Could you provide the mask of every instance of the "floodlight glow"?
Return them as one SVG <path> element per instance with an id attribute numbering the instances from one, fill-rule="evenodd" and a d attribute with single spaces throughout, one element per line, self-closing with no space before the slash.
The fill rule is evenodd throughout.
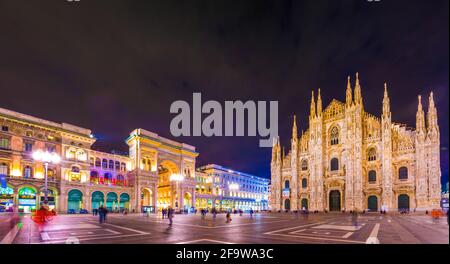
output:
<path id="1" fill-rule="evenodd" d="M 182 181 L 184 180 L 184 176 L 183 176 L 179 174 L 172 174 L 170 177 L 170 181 Z"/>

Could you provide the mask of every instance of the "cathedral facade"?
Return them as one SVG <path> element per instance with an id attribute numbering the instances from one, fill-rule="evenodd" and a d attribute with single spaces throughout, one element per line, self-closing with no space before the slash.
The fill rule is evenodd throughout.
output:
<path id="1" fill-rule="evenodd" d="M 303 208 L 322 211 L 363 210 L 376 211 L 383 210 L 427 210 L 440 207 L 441 180 L 440 157 L 440 136 L 437 113 L 432 91 L 428 99 L 428 108 L 426 116 L 422 104 L 421 96 L 419 94 L 416 116 L 416 128 L 412 129 L 402 124 L 391 121 L 390 101 L 385 83 L 381 118 L 365 111 L 358 75 L 356 73 L 356 82 L 353 90 L 349 76 L 347 86 L 345 103 L 334 99 L 326 108 L 322 110 L 322 101 L 319 88 L 316 102 L 313 91 L 311 102 L 308 129 L 299 136 L 294 115 L 290 150 L 286 155 L 280 144 L 279 138 L 274 140 L 271 163 L 271 190 L 270 204 L 271 210 L 299 210 Z"/>

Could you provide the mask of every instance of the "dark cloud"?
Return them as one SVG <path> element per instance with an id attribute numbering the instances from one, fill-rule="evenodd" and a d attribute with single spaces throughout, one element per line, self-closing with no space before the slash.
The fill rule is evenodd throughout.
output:
<path id="1" fill-rule="evenodd" d="M 417 95 L 421 93 L 425 99 L 431 90 L 435 92 L 441 131 L 443 174 L 448 178 L 448 70 L 449 54 L 448 1 L 433 1 L 405 0 L 370 2 L 364 0 L 324 1 L 120 1 L 81 0 L 77 3 L 63 0 L 31 1 L 0 1 L 0 68 L 1 106 L 52 120 L 68 122 L 91 128 L 101 139 L 96 148 L 127 150 L 123 140 L 133 128 L 142 127 L 168 137 L 170 120 L 169 107 L 172 102 L 179 99 L 191 101 L 192 92 L 202 92 L 204 100 L 278 100 L 280 104 L 280 133 L 283 143 L 288 147 L 293 113 L 297 113 L 300 129 L 307 129 L 310 94 L 311 89 L 321 88 L 325 106 L 333 98 L 344 100 L 347 75 L 360 71 L 366 111 L 380 115 L 384 81 L 388 82 L 394 120 L 414 127 Z M 268 177 L 269 173 L 270 149 L 258 149 L 258 141 L 254 138 L 190 138 L 177 139 L 197 146 L 200 153 L 199 164 L 212 162 Z"/>

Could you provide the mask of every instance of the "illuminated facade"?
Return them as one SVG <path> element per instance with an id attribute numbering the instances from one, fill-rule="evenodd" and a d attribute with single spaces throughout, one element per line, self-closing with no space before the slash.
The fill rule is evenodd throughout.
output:
<path id="1" fill-rule="evenodd" d="M 204 208 L 208 209 L 215 208 L 219 210 L 239 209 L 246 210 L 268 210 L 268 186 L 269 180 L 248 174 L 236 171 L 213 164 L 203 166 L 197 169 L 197 180 L 196 191 L 197 195 L 196 204 L 196 208 Z"/>
<path id="2" fill-rule="evenodd" d="M 125 155 L 102 152 L 92 149 L 95 139 L 90 130 L 65 123 L 57 123 L 0 108 L 0 175 L 4 175 L 6 186 L 0 189 L 0 205 L 4 211 L 10 209 L 15 205 L 20 211 L 29 212 L 39 207 L 44 198 L 44 166 L 42 162 L 35 161 L 32 154 L 38 150 L 44 150 L 60 155 L 61 159 L 58 164 L 49 164 L 48 173 L 49 204 L 51 208 L 63 213 L 68 212 L 78 213 L 82 209 L 89 211 L 103 206 L 114 212 L 125 210 L 138 212 L 145 211 L 155 212 L 169 206 L 173 208 L 187 210 L 194 207 L 210 209 L 214 207 L 220 210 L 236 209 L 249 210 L 266 210 L 268 206 L 268 180 L 215 165 L 207 165 L 196 170 L 196 158 L 198 154 L 193 146 L 167 139 L 144 129 L 134 129 L 125 141 L 129 147 L 129 153 Z"/>
<path id="3" fill-rule="evenodd" d="M 376 211 L 381 209 L 392 210 L 422 210 L 439 208 L 441 187 L 440 150 L 440 135 L 436 110 L 432 92 L 428 99 L 428 110 L 426 118 L 419 95 L 416 116 L 416 128 L 412 129 L 391 121 L 390 101 L 386 85 L 385 86 L 381 118 L 365 112 L 358 76 L 356 74 L 356 84 L 353 92 L 349 77 L 347 87 L 345 104 L 335 99 L 323 110 L 319 88 L 317 102 L 312 94 L 308 130 L 298 136 L 295 116 L 293 126 L 290 151 L 286 156 L 280 145 L 279 139 L 275 140 L 272 151 L 271 172 L 271 210 L 297 210 L 301 209 L 338 211 L 343 210 L 369 210 Z"/>
<path id="4" fill-rule="evenodd" d="M 59 164 L 50 164 L 48 170 L 49 206 L 59 212 L 78 212 L 82 209 L 91 210 L 103 205 L 111 211 L 120 211 L 125 209 L 138 212 L 145 210 L 155 211 L 157 207 L 189 208 L 195 204 L 195 160 L 198 154 L 194 147 L 166 139 L 154 133 L 141 129 L 134 130 L 126 140 L 129 147 L 129 155 L 120 155 L 96 151 L 91 148 L 95 140 L 90 130 L 65 123 L 57 123 L 0 108 L 0 170 L 5 186 L 0 186 L 0 205 L 2 210 L 10 210 L 15 204 L 20 211 L 29 212 L 37 208 L 44 199 L 44 165 L 32 159 L 32 153 L 37 150 L 45 150 L 56 153 L 62 158 Z"/>

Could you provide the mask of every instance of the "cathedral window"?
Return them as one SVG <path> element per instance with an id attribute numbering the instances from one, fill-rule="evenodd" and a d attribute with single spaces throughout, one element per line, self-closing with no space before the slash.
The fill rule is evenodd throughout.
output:
<path id="1" fill-rule="evenodd" d="M 339 168 L 339 162 L 337 158 L 333 158 L 332 160 L 331 158 L 330 166 L 330 170 L 333 171 L 337 171 Z"/>
<path id="2" fill-rule="evenodd" d="M 307 160 L 303 160 L 301 164 L 301 170 L 304 171 L 308 170 L 308 161 Z"/>
<path id="3" fill-rule="evenodd" d="M 307 188 L 307 180 L 308 179 L 304 178 L 302 180 L 302 188 Z"/>
<path id="4" fill-rule="evenodd" d="M 368 154 L 368 161 L 375 161 L 376 159 L 376 150 L 374 148 L 370 148 L 372 149 L 369 149 Z"/>
<path id="5" fill-rule="evenodd" d="M 286 180 L 285 183 L 285 189 L 289 189 L 290 188 L 290 184 L 289 180 Z"/>
<path id="6" fill-rule="evenodd" d="M 376 171 L 372 170 L 371 169 L 368 173 L 368 179 L 369 183 L 373 183 L 376 182 Z"/>
<path id="7" fill-rule="evenodd" d="M 404 180 L 408 179 L 408 171 L 407 167 L 400 167 L 399 170 L 399 178 L 400 180 Z"/>
<path id="8" fill-rule="evenodd" d="M 339 133 L 337 127 L 333 127 L 331 131 L 330 140 L 331 145 L 335 145 L 339 144 Z"/>

